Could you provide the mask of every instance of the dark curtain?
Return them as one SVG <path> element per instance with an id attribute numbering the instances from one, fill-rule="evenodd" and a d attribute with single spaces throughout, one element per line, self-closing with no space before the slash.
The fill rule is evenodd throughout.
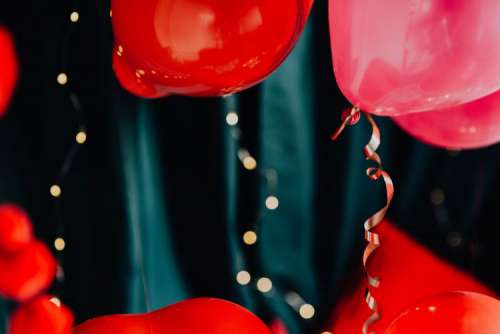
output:
<path id="1" fill-rule="evenodd" d="M 102 314 L 146 311 L 145 296 L 155 309 L 191 296 L 211 296 L 225 298 L 249 307 L 266 321 L 281 317 L 293 333 L 312 333 L 323 327 L 353 271 L 359 270 L 363 244 L 363 220 L 384 204 L 383 184 L 370 182 L 363 174 L 367 165 L 361 152 L 371 133 L 365 121 L 345 132 L 340 141 L 333 143 L 328 138 L 339 123 L 339 114 L 348 104 L 338 90 L 332 71 L 328 32 L 327 1 L 318 1 L 302 38 L 290 57 L 268 80 L 258 86 L 228 99 L 198 99 L 174 97 L 152 101 L 141 100 L 122 91 L 113 77 L 110 59 L 112 38 L 107 1 L 1 1 L 0 21 L 14 32 L 21 64 L 21 80 L 7 117 L 0 122 L 0 201 L 16 202 L 28 210 L 35 224 L 37 235 L 49 244 L 63 231 L 68 246 L 59 258 L 65 270 L 65 280 L 52 289 L 75 311 L 78 322 Z M 498 241 L 500 178 L 498 174 L 500 146 L 468 152 L 450 152 L 425 146 L 404 134 L 387 119 L 377 119 L 382 131 L 381 155 L 396 184 L 396 196 L 389 218 L 439 255 L 499 291 L 500 275 L 495 260 L 500 250 Z M 58 211 L 48 191 L 74 141 L 79 116 L 85 119 L 89 139 L 77 155 L 65 181 Z M 280 200 L 279 208 L 258 219 L 269 190 L 261 173 L 243 169 L 236 154 L 244 146 L 256 157 L 261 170 L 275 169 L 278 176 L 276 194 Z M 66 88 L 58 85 L 55 79 L 61 68 L 61 49 L 66 31 L 70 29 L 69 12 L 78 8 L 81 17 L 69 42 L 66 62 L 69 82 Z M 235 279 L 236 272 L 246 269 L 255 277 L 270 277 L 274 284 L 273 293 L 265 295 L 257 291 L 254 284 L 239 287 Z M 284 299 L 292 291 L 316 307 L 317 315 L 311 320 L 302 320 Z M 224 121 L 227 112 L 236 108 L 240 115 L 241 133 L 237 141 Z M 259 240 L 255 247 L 243 247 L 240 234 L 258 222 Z M 70 101 L 70 94 L 77 94 L 84 114 L 78 115 Z M 13 306 L 3 301 L 1 314 L 4 318 Z"/>

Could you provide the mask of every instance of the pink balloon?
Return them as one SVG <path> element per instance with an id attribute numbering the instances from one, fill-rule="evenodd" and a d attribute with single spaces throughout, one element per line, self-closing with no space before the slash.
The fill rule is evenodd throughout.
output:
<path id="1" fill-rule="evenodd" d="M 500 91 L 498 92 L 473 102 L 453 108 L 437 111 L 412 114 L 403 116 L 393 117 L 394 122 L 407 132 L 416 138 L 422 141 L 436 146 L 454 149 L 467 149 L 483 147 L 500 142 Z"/>
<path id="2" fill-rule="evenodd" d="M 452 107 L 490 95 L 500 89 L 500 0 L 330 0 L 330 27 L 335 75 L 341 89 L 350 102 L 366 111 L 380 115 L 391 116 Z"/>

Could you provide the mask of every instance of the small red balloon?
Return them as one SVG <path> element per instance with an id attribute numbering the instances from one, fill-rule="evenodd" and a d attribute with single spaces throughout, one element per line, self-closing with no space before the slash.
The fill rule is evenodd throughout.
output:
<path id="1" fill-rule="evenodd" d="M 379 288 L 372 290 L 381 308 L 382 318 L 373 324 L 369 329 L 377 333 L 384 333 L 391 321 L 397 317 L 401 312 L 410 307 L 423 298 L 452 290 L 464 290 L 493 295 L 495 293 L 482 284 L 438 257 L 423 246 L 401 231 L 387 220 L 376 228 L 381 240 L 381 245 L 370 259 L 368 266 L 369 272 L 382 280 Z M 332 319 L 332 334 L 360 334 L 362 325 L 371 313 L 365 302 L 366 284 L 366 275 L 361 271 L 358 277 L 352 278 L 344 288 L 345 292 L 334 311 Z M 454 332 L 444 332 L 440 334 L 446 334 Z M 357 279 L 357 284 L 353 286 Z"/>
<path id="2" fill-rule="evenodd" d="M 74 318 L 70 310 L 63 305 L 56 305 L 49 296 L 43 296 L 20 306 L 14 313 L 11 318 L 8 334 L 71 334 Z"/>
<path id="3" fill-rule="evenodd" d="M 402 116 L 392 118 L 394 122 L 407 132 L 416 138 L 426 143 L 440 147 L 451 149 L 471 149 L 485 147 L 500 142 L 500 91 L 481 99 L 453 108 L 420 113 L 414 113 Z"/>
<path id="4" fill-rule="evenodd" d="M 5 113 L 9 102 L 13 93 L 16 83 L 18 74 L 17 61 L 13 40 L 9 32 L 0 26 L 0 117 L 2 117 Z"/>
<path id="5" fill-rule="evenodd" d="M 5 252 L 13 253 L 20 250 L 33 240 L 33 236 L 32 225 L 29 217 L 24 210 L 12 204 L 2 204 L 0 207 L 0 253 Z"/>
<path id="6" fill-rule="evenodd" d="M 121 85 L 130 92 L 141 97 L 152 98 L 175 94 L 194 96 L 222 96 L 237 92 L 254 85 L 266 78 L 285 58 L 295 44 L 303 28 L 313 0 L 283 0 L 279 1 L 257 0 L 220 1 L 206 0 L 112 0 L 112 17 L 115 42 L 113 67 Z"/>
<path id="7" fill-rule="evenodd" d="M 33 241 L 18 252 L 14 253 L 0 254 L 0 295 L 16 301 L 25 301 L 30 299 L 39 294 L 49 287 L 55 275 L 57 266 L 56 262 L 48 248 L 42 242 Z"/>
<path id="8" fill-rule="evenodd" d="M 151 313 L 140 315 L 120 315 L 101 317 L 86 322 L 76 328 L 73 334 L 164 334 L 168 333 L 225 334 L 272 334 L 265 324 L 254 315 L 242 307 L 227 301 L 211 298 L 199 298 L 184 301 Z"/>
<path id="9" fill-rule="evenodd" d="M 431 297 L 419 303 L 406 311 L 395 320 L 384 334 L 442 334 L 446 333 L 461 334 L 496 334 L 500 333 L 500 301 L 484 295 L 468 292 L 448 292 Z"/>

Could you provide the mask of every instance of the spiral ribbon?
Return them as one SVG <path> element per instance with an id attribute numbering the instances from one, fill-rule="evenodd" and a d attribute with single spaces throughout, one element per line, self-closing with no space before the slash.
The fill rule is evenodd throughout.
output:
<path id="1" fill-rule="evenodd" d="M 386 205 L 369 218 L 364 222 L 365 238 L 368 243 L 363 254 L 363 265 L 367 274 L 368 282 L 368 286 L 366 292 L 365 300 L 372 313 L 366 320 L 363 325 L 362 330 L 362 334 L 374 333 L 369 331 L 369 327 L 380 319 L 380 310 L 377 302 L 372 293 L 372 288 L 378 288 L 380 284 L 380 278 L 375 276 L 371 276 L 367 268 L 368 259 L 372 254 L 381 244 L 379 234 L 373 231 L 375 227 L 381 224 L 391 204 L 394 194 L 394 186 L 391 178 L 387 172 L 383 170 L 381 158 L 376 152 L 380 145 L 380 130 L 370 114 L 364 113 L 372 128 L 372 134 L 369 143 L 364 147 L 363 152 L 366 159 L 376 163 L 376 167 L 369 167 L 365 173 L 371 181 L 378 181 L 382 176 L 386 189 Z M 354 107 L 342 113 L 342 124 L 332 136 L 332 140 L 336 140 L 347 126 L 355 125 L 359 120 L 361 116 L 361 111 L 358 107 Z"/>

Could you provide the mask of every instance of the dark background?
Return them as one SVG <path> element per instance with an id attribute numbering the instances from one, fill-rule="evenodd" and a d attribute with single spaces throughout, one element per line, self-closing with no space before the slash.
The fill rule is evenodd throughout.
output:
<path id="1" fill-rule="evenodd" d="M 52 288 L 74 311 L 79 322 L 98 315 L 121 312 L 141 312 L 145 310 L 141 273 L 142 266 L 154 309 L 191 296 L 212 296 L 230 299 L 251 308 L 267 321 L 281 316 L 294 333 L 311 332 L 325 324 L 351 273 L 359 269 L 363 245 L 362 222 L 384 203 L 383 185 L 370 183 L 364 175 L 366 165 L 361 152 L 371 133 L 366 121 L 348 130 L 336 144 L 328 138 L 339 123 L 339 112 L 349 105 L 339 92 L 332 73 L 326 1 L 318 1 L 299 44 L 284 65 L 264 83 L 228 100 L 175 97 L 146 102 L 123 92 L 112 75 L 110 59 L 112 38 L 107 1 L 1 1 L 0 21 L 14 33 L 21 66 L 21 79 L 7 117 L 0 122 L 0 200 L 22 204 L 35 222 L 37 235 L 51 245 L 56 237 L 63 234 L 68 246 L 59 257 L 65 271 L 65 280 Z M 477 151 L 450 152 L 420 144 L 400 131 L 389 119 L 376 119 L 382 130 L 381 156 L 396 185 L 396 197 L 388 218 L 432 250 L 496 290 L 500 289 L 498 228 L 499 222 L 499 145 Z M 262 167 L 278 171 L 280 207 L 259 220 L 259 243 L 250 249 L 241 245 L 241 233 L 254 224 L 268 193 L 261 175 L 242 169 L 235 156 L 238 145 L 248 148 Z M 48 192 L 74 142 L 74 135 L 84 122 L 89 139 L 77 154 L 64 182 L 62 198 L 55 201 Z M 254 277 L 267 276 L 274 281 L 273 293 L 265 297 L 252 286 L 239 287 L 233 277 L 241 269 L 248 269 Z M 295 291 L 316 307 L 317 317 L 305 322 L 283 301 L 285 293 Z M 238 106 L 242 136 L 239 144 L 234 141 L 224 119 L 232 103 Z M 69 75 L 69 85 L 60 87 L 55 78 L 63 67 Z M 83 113 L 77 113 L 70 101 L 69 94 L 77 94 Z M 69 13 L 77 8 L 81 19 L 75 26 L 69 22 Z M 70 36 L 66 52 L 62 55 L 65 36 Z M 13 305 L 2 303 L 3 315 Z"/>

